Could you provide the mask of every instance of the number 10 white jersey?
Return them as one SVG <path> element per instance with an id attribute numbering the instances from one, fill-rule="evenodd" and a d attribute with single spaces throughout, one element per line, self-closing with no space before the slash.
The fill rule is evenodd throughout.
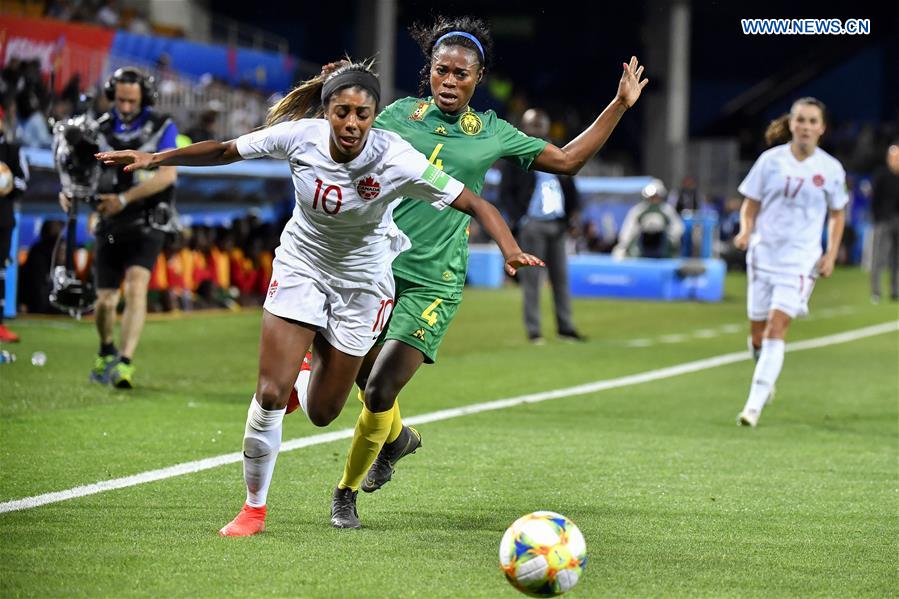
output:
<path id="1" fill-rule="evenodd" d="M 756 269 L 787 274 L 810 275 L 822 253 L 822 233 L 827 211 L 843 209 L 848 202 L 844 169 L 838 161 L 822 149 L 816 148 L 812 155 L 801 161 L 795 158 L 788 144 L 773 147 L 761 154 L 739 187 L 739 192 L 746 197 L 759 201 L 761 204 L 747 254 L 747 264 Z"/>
<path id="2" fill-rule="evenodd" d="M 303 119 L 283 123 L 241 136 L 235 142 L 242 158 L 270 157 L 288 160 L 295 189 L 296 207 L 282 234 L 276 254 L 282 261 L 330 286 L 359 290 L 372 288 L 383 278 L 397 254 L 411 247 L 408 238 L 392 223 L 393 202 L 405 196 L 418 198 L 441 210 L 450 205 L 463 191 L 464 185 L 430 165 L 424 156 L 394 133 L 372 128 L 361 153 L 349 163 L 336 163 L 329 152 L 330 125 L 325 119 Z"/>

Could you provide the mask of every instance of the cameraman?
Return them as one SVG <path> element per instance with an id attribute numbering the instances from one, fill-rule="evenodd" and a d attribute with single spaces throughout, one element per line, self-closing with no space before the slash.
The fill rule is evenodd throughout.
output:
<path id="1" fill-rule="evenodd" d="M 148 285 L 152 269 L 163 246 L 165 231 L 171 231 L 174 217 L 174 186 L 177 178 L 176 167 L 163 166 L 153 170 L 125 173 L 118 167 L 103 169 L 96 206 L 99 218 L 94 230 L 96 240 L 94 261 L 97 291 L 96 324 L 100 340 L 99 354 L 89 380 L 123 389 L 133 389 L 134 366 L 132 360 L 145 322 Z M 156 113 L 151 108 L 156 97 L 153 78 L 132 67 L 124 67 L 115 71 L 104 86 L 104 93 L 113 104 L 112 108 L 98 119 L 101 151 L 130 149 L 151 152 L 158 152 L 176 147 L 177 128 L 169 116 Z M 119 352 L 114 345 L 114 328 L 120 288 L 123 280 L 125 305 L 122 317 Z M 60 194 L 60 202 L 64 210 L 68 210 L 68 199 Z"/>
<path id="2" fill-rule="evenodd" d="M 4 314 L 6 291 L 5 281 L 7 265 L 16 258 L 16 251 L 10 255 L 12 233 L 15 226 L 14 202 L 18 200 L 25 190 L 28 177 L 28 167 L 27 162 L 18 145 L 7 141 L 4 130 L 4 116 L 2 106 L 0 106 L 0 166 L 0 214 L 0 342 L 18 342 L 20 338 L 16 334 L 6 328 L 4 324 Z"/>

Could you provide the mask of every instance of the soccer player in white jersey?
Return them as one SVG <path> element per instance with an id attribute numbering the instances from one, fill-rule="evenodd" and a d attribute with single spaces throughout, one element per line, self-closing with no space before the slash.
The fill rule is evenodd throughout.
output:
<path id="1" fill-rule="evenodd" d="M 764 406 L 773 396 L 775 384 L 783 365 L 785 337 L 793 318 L 807 315 L 809 301 L 817 277 L 829 277 L 833 272 L 845 224 L 844 209 L 848 202 L 844 169 L 836 159 L 817 146 L 825 130 L 825 105 L 817 99 L 806 97 L 794 102 L 789 113 L 772 122 L 765 134 L 771 148 L 761 154 L 738 189 L 745 198 L 741 210 L 740 231 L 735 240 L 736 247 L 747 250 L 748 295 L 747 301 L 751 335 L 750 344 L 756 363 L 748 399 L 738 417 L 738 424 L 755 427 Z M 822 235 L 827 217 L 827 250 L 822 254 Z"/>
<path id="2" fill-rule="evenodd" d="M 275 257 L 272 280 L 264 306 L 257 387 L 248 412 L 243 448 L 247 500 L 237 517 L 219 531 L 222 536 L 248 536 L 263 531 L 268 490 L 280 444 L 285 407 L 307 348 L 315 346 L 316 363 L 307 392 L 307 413 L 315 424 L 327 424 L 341 411 L 363 360 L 389 318 L 395 292 L 390 265 L 397 254 L 409 247 L 409 240 L 392 223 L 393 200 L 409 196 L 424 199 L 439 210 L 449 206 L 474 216 L 499 245 L 510 273 L 523 266 L 543 265 L 540 260 L 521 251 L 499 213 L 490 204 L 429 163 L 425 157 L 394 133 L 372 128 L 381 90 L 369 63 L 355 63 L 302 83 L 270 110 L 266 128 L 226 142 L 207 141 L 156 154 L 129 151 L 100 153 L 96 157 L 108 164 L 125 164 L 125 171 L 168 165 L 219 165 L 264 155 L 289 161 L 297 197 L 293 215 L 285 227 Z M 320 103 L 325 119 L 301 118 Z"/>

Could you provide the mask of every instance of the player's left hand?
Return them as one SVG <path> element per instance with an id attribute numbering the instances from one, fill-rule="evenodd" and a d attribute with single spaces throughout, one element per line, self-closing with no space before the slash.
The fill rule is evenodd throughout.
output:
<path id="1" fill-rule="evenodd" d="M 835 264 L 835 258 L 829 256 L 825 254 L 819 260 L 816 267 L 819 274 L 822 278 L 827 278 L 831 276 L 834 270 Z"/>
<path id="2" fill-rule="evenodd" d="M 538 258 L 530 254 L 522 252 L 519 252 L 508 257 L 505 262 L 505 270 L 510 276 L 514 276 L 519 268 L 530 266 L 545 266 L 544 262 Z"/>
<path id="3" fill-rule="evenodd" d="M 349 61 L 342 59 L 337 61 L 336 61 L 323 65 L 321 71 L 320 76 L 323 80 L 325 78 L 339 68 L 345 65 L 349 64 Z"/>
<path id="4" fill-rule="evenodd" d="M 118 194 L 111 194 L 108 193 L 104 194 L 98 194 L 99 205 L 98 205 L 97 210 L 101 215 L 107 217 L 115 214 L 122 210 L 123 206 Z"/>
<path id="5" fill-rule="evenodd" d="M 639 65 L 637 58 L 633 55 L 629 63 L 623 63 L 624 71 L 619 82 L 617 94 L 617 98 L 628 108 L 632 107 L 639 98 L 643 89 L 649 82 L 648 78 L 641 80 L 644 68 L 643 66 Z"/>

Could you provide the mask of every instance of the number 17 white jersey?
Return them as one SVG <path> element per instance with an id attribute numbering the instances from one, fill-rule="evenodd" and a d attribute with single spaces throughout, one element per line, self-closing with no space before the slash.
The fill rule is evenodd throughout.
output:
<path id="1" fill-rule="evenodd" d="M 361 153 L 348 163 L 335 162 L 329 152 L 330 126 L 325 119 L 304 119 L 282 123 L 241 136 L 235 142 L 242 158 L 270 157 L 289 160 L 295 190 L 296 204 L 292 217 L 283 231 L 276 254 L 282 261 L 330 286 L 362 290 L 374 287 L 385 276 L 395 256 L 410 247 L 409 239 L 393 224 L 392 213 L 394 201 L 404 197 L 418 198 L 441 210 L 450 205 L 463 191 L 464 185 L 432 166 L 425 157 L 397 135 L 384 130 L 372 128 Z"/>
<path id="2" fill-rule="evenodd" d="M 828 210 L 841 210 L 848 204 L 844 169 L 838 161 L 819 147 L 807 158 L 801 161 L 795 158 L 788 144 L 773 147 L 761 154 L 739 187 L 739 193 L 761 203 L 747 254 L 747 264 L 756 269 L 788 274 L 809 275 L 822 253 L 822 232 Z"/>

